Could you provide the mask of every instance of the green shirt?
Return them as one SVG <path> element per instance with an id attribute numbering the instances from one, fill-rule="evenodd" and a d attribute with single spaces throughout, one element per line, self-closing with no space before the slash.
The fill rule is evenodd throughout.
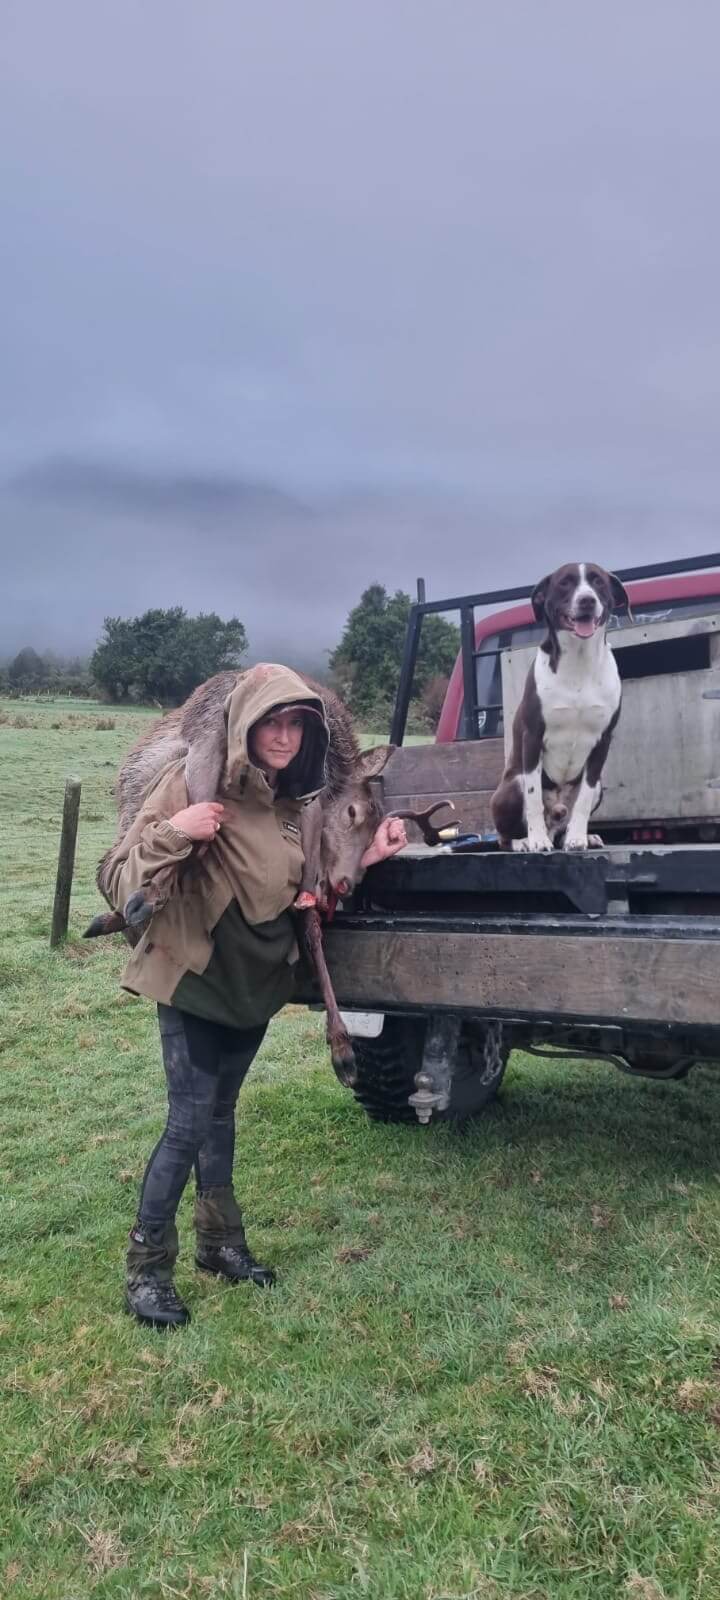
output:
<path id="1" fill-rule="evenodd" d="M 232 901 L 213 930 L 213 953 L 203 974 L 186 971 L 173 993 L 171 1005 L 199 1017 L 238 1029 L 248 1029 L 264 1024 L 290 999 L 294 987 L 295 964 L 291 959 L 295 943 L 295 928 L 288 910 L 268 922 L 252 925 L 244 919 L 237 901 Z"/>

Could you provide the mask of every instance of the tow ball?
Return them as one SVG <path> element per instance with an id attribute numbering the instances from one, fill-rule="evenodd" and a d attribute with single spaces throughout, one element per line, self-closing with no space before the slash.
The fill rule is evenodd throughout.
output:
<path id="1" fill-rule="evenodd" d="M 420 1123 L 427 1124 L 435 1111 L 445 1111 L 449 1105 L 452 1081 L 457 1055 L 461 1024 L 460 1016 L 437 1014 L 432 1017 L 428 1026 L 421 1068 L 415 1076 L 415 1092 L 408 1097 L 408 1102 L 413 1108 Z"/>

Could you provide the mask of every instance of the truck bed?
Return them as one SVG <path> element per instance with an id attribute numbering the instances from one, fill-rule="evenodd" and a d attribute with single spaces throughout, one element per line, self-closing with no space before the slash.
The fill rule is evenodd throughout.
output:
<path id="1" fill-rule="evenodd" d="M 456 855 L 418 844 L 368 873 L 355 896 L 326 931 L 325 948 L 338 1000 L 343 1009 L 414 1011 L 448 1010 L 500 1018 L 541 1019 L 674 1030 L 717 1030 L 720 1055 L 720 847 L 712 845 L 653 845 L 613 846 L 586 854 L 521 855 L 492 848 Z M 298 999 L 316 997 L 308 979 Z"/>
<path id="2" fill-rule="evenodd" d="M 520 896 L 519 911 L 539 908 L 536 903 L 552 898 L 558 910 L 571 908 L 594 917 L 609 912 L 679 911 L 680 905 L 693 915 L 720 913 L 720 844 L 614 844 L 584 853 L 556 851 L 548 854 L 522 854 L 487 845 L 467 852 L 450 852 L 446 848 L 411 844 L 400 855 L 369 874 L 356 899 L 356 905 L 398 907 L 410 897 L 418 906 L 425 897 L 434 911 L 446 897 L 480 900 L 479 911 L 488 911 L 488 896 L 509 910 Z"/>

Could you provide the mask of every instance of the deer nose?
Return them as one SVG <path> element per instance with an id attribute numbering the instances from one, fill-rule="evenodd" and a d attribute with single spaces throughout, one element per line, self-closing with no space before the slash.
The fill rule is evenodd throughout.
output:
<path id="1" fill-rule="evenodd" d="M 348 894 L 350 889 L 350 882 L 344 878 L 338 881 L 334 886 L 335 891 L 338 896 L 342 897 Z"/>

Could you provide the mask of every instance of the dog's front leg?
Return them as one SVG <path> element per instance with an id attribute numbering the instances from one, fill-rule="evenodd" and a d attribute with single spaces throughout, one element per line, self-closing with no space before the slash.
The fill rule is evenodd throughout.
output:
<path id="1" fill-rule="evenodd" d="M 602 774 L 609 750 L 613 733 L 620 714 L 620 704 L 618 703 L 608 724 L 589 756 L 567 829 L 564 844 L 565 850 L 585 850 L 590 847 L 601 848 L 603 843 L 599 835 L 588 835 L 589 818 L 600 803 L 602 796 Z"/>
<path id="2" fill-rule="evenodd" d="M 566 832 L 563 849 L 573 851 L 583 851 L 588 849 L 591 843 L 602 843 L 596 835 L 588 837 L 588 825 L 590 817 L 600 799 L 599 784 L 594 785 L 588 782 L 587 775 L 583 773 L 579 791 L 576 797 Z"/>
<path id="3" fill-rule="evenodd" d="M 527 838 L 513 841 L 513 849 L 528 852 L 538 851 L 543 852 L 552 851 L 553 844 L 547 829 L 544 811 L 542 783 L 542 759 L 535 768 L 522 774 L 527 825 Z"/>

